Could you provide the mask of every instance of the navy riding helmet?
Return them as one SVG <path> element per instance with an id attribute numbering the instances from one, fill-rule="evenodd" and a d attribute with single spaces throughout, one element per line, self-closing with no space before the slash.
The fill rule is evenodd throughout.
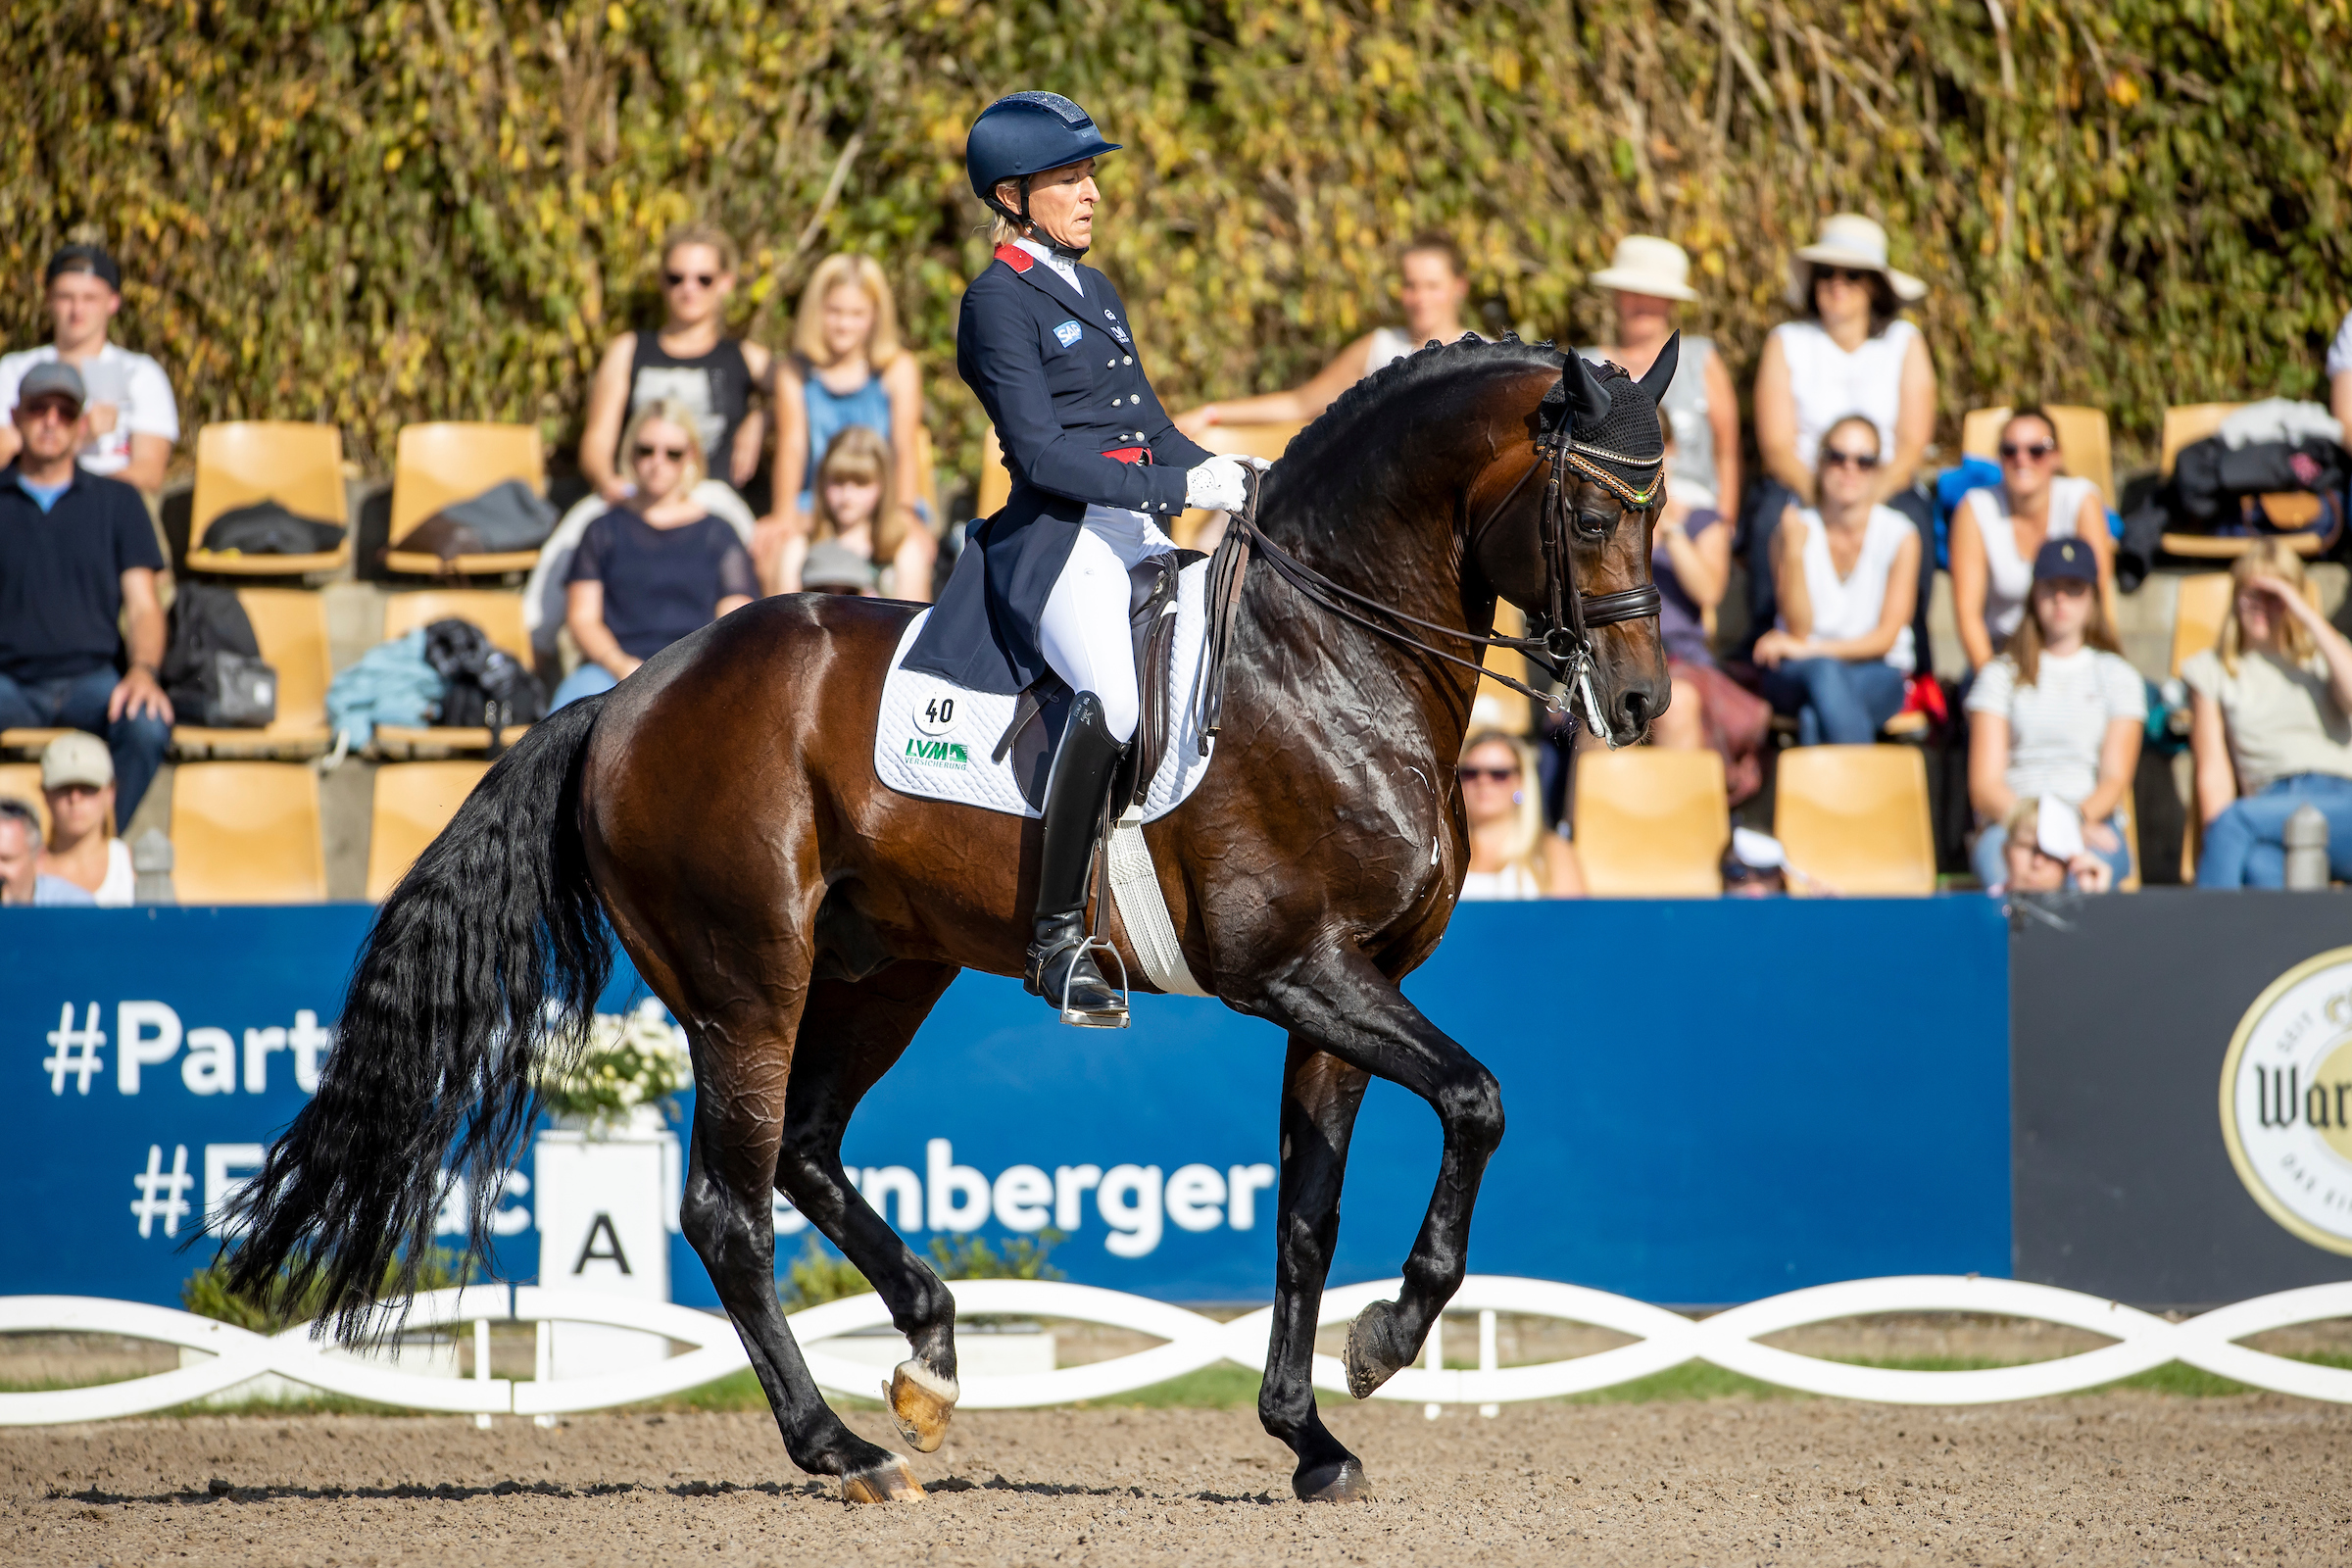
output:
<path id="1" fill-rule="evenodd" d="M 966 155 L 967 172 L 974 193 L 989 207 L 1017 221 L 1027 222 L 1027 177 L 1120 149 L 1102 138 L 1090 115 L 1079 105 L 1060 94 L 1039 91 L 1020 91 L 1000 99 L 983 111 L 969 130 Z M 997 184 L 1005 179 L 1021 179 L 1021 212 L 1004 209 L 994 196 Z"/>

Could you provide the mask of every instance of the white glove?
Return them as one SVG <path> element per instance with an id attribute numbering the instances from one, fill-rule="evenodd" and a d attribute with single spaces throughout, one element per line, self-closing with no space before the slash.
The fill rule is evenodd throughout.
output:
<path id="1" fill-rule="evenodd" d="M 1238 514 L 1245 507 L 1249 491 L 1246 466 L 1243 460 L 1230 456 L 1216 456 L 1188 471 L 1186 500 L 1188 507 Z"/>
<path id="2" fill-rule="evenodd" d="M 1272 460 L 1246 454 L 1235 455 L 1236 459 L 1261 474 L 1269 470 L 1273 465 Z"/>

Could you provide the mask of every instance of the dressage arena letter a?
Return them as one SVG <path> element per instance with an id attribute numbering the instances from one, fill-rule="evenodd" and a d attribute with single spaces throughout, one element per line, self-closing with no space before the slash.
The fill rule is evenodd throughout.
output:
<path id="1" fill-rule="evenodd" d="M 609 1213 L 600 1211 L 595 1214 L 572 1272 L 574 1276 L 582 1275 L 589 1261 L 611 1261 L 616 1263 L 621 1274 L 628 1275 L 633 1273 Z M 607 1250 L 600 1250 L 598 1245 L 600 1237 L 607 1245 Z"/>

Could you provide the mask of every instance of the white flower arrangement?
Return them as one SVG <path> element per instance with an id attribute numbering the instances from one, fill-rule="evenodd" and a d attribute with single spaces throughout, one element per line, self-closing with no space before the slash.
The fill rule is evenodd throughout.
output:
<path id="1" fill-rule="evenodd" d="M 664 1101 L 692 1084 L 692 1066 L 685 1030 L 669 1021 L 660 1001 L 648 998 L 627 1014 L 595 1014 L 584 1049 L 566 1071 L 550 1064 L 541 1071 L 540 1088 L 548 1108 L 562 1118 L 584 1120 L 592 1131 L 627 1125 L 639 1109 Z"/>

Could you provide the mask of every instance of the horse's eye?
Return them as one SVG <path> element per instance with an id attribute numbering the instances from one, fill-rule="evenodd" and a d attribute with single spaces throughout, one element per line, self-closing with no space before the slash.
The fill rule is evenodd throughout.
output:
<path id="1" fill-rule="evenodd" d="M 1615 514 L 1596 511 L 1580 511 L 1576 519 L 1576 526 L 1579 533 L 1587 538 L 1595 539 L 1604 538 L 1614 526 L 1617 518 Z"/>

